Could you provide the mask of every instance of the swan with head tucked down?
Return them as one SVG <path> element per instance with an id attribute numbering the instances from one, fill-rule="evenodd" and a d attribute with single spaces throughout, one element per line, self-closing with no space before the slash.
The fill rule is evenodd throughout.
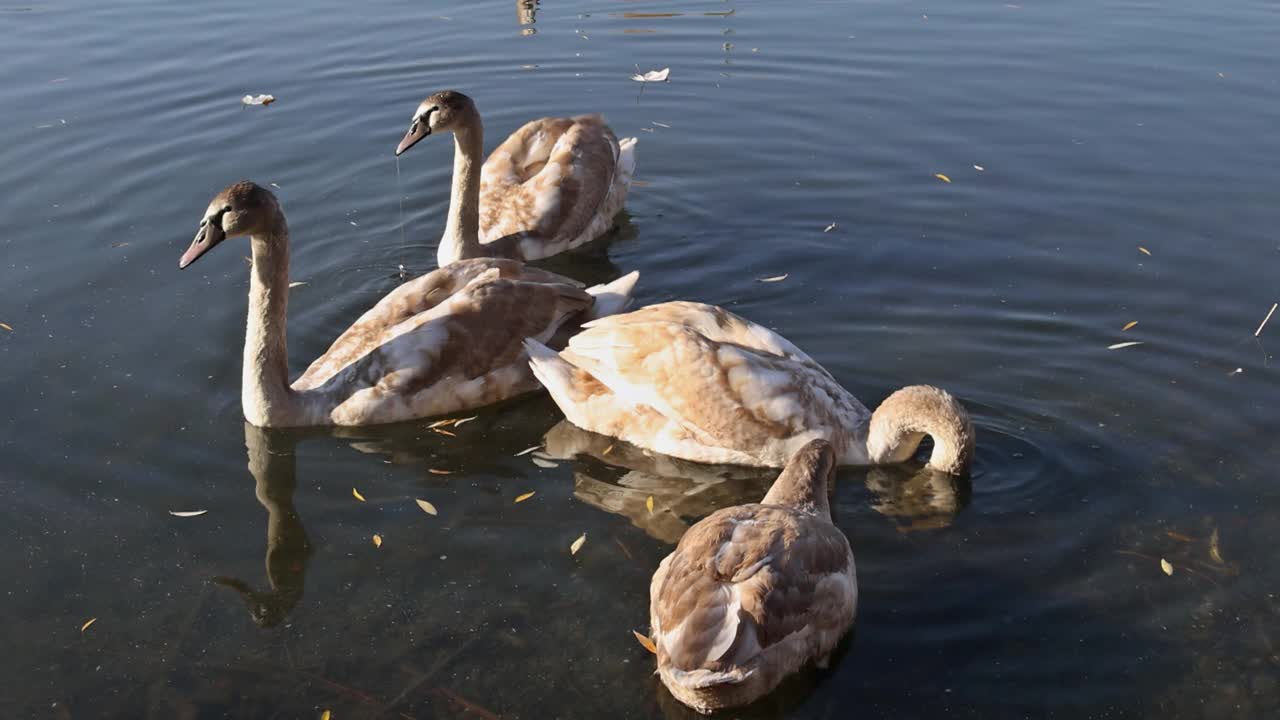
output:
<path id="1" fill-rule="evenodd" d="M 698 462 L 780 467 L 801 447 L 817 437 L 829 441 L 841 465 L 896 463 L 909 459 L 927 434 L 934 443 L 928 466 L 947 473 L 964 474 L 974 450 L 973 428 L 966 410 L 947 392 L 928 386 L 909 386 L 892 393 L 872 414 L 815 361 L 778 334 L 717 307 L 693 302 L 668 302 L 586 323 L 559 354 L 533 339 L 526 342 L 534 372 L 571 423 L 600 434 L 620 438 L 645 449 Z"/>
<path id="2" fill-rule="evenodd" d="M 585 115 L 569 118 L 544 118 L 526 123 L 496 148 L 482 167 L 483 127 L 479 113 L 471 97 L 448 89 L 429 96 L 415 111 L 409 129 L 395 151 L 398 156 L 432 133 L 453 132 L 455 146 L 451 197 L 446 227 L 438 249 L 438 262 L 441 267 L 458 260 L 479 257 L 499 257 L 533 262 L 579 246 L 604 234 L 623 205 L 635 170 L 635 138 L 618 140 L 601 115 Z"/>
<path id="3" fill-rule="evenodd" d="M 436 270 L 398 287 L 359 318 L 292 385 L 288 381 L 286 323 L 289 288 L 289 234 L 285 217 L 274 194 L 252 182 L 238 182 L 219 193 L 208 206 L 196 237 L 178 264 L 183 269 L 229 237 L 249 236 L 252 256 L 241 402 L 246 419 L 259 427 L 378 424 L 427 417 L 491 404 L 537 388 L 521 344 L 523 338 L 549 341 L 563 325 L 624 310 L 638 274 L 585 290 L 573 280 L 509 260 L 483 259 L 462 262 Z"/>
<path id="4" fill-rule="evenodd" d="M 813 439 L 796 452 L 760 503 L 729 507 L 715 512 L 690 528 L 653 575 L 650 588 L 650 620 L 659 676 L 677 700 L 703 713 L 748 704 L 773 690 L 783 679 L 811 662 L 823 667 L 855 619 L 858 594 L 854 557 L 846 536 L 833 525 L 827 494 L 836 466 L 836 455 L 827 442 Z"/>

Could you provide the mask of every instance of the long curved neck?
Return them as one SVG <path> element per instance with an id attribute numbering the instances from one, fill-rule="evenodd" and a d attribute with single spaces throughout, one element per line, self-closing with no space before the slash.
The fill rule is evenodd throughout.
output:
<path id="1" fill-rule="evenodd" d="M 947 393 L 929 386 L 912 386 L 897 391 L 883 402 L 872 416 L 867 439 L 868 456 L 871 462 L 879 464 L 903 462 L 911 458 L 926 435 L 933 440 L 933 448 L 928 464 L 933 469 L 960 476 L 966 472 L 974 451 L 974 434 L 971 420 L 964 408 Z"/>
<path id="2" fill-rule="evenodd" d="M 251 236 L 252 256 L 246 337 L 243 356 L 242 403 L 245 416 L 248 421 L 260 427 L 285 424 L 292 410 L 294 394 L 288 383 L 288 363 L 286 333 L 289 273 L 289 241 L 287 224 L 282 214 L 278 212 L 268 232 Z"/>
<path id="3" fill-rule="evenodd" d="M 472 111 L 466 119 L 458 125 L 454 131 L 455 150 L 450 203 L 446 227 L 438 251 L 438 264 L 443 266 L 456 260 L 482 256 L 479 235 L 479 202 L 481 169 L 483 161 L 483 126 L 477 111 Z"/>
<path id="4" fill-rule="evenodd" d="M 781 505 L 791 507 L 829 519 L 831 515 L 828 497 L 828 483 L 835 466 L 835 457 L 833 451 L 826 443 L 811 442 L 799 450 L 788 462 L 761 502 L 768 505 Z"/>

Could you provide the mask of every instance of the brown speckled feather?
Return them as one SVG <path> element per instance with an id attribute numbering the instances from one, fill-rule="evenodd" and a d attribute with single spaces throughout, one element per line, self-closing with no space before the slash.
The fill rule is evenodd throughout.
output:
<path id="1" fill-rule="evenodd" d="M 613 187 L 613 180 L 620 150 L 617 138 L 599 115 L 585 115 L 572 118 L 545 118 L 527 123 L 495 149 L 483 166 L 480 190 L 480 241 L 487 244 L 510 238 L 507 243 L 533 242 L 550 247 L 567 246 L 580 238 L 600 211 Z M 543 256 L 554 253 L 544 249 L 540 251 Z"/>
<path id="2" fill-rule="evenodd" d="M 845 536 L 831 523 L 826 497 L 827 481 L 836 459 L 828 444 L 816 440 L 800 449 L 762 502 L 719 510 L 693 526 L 655 572 L 650 591 L 651 624 L 661 678 L 680 701 L 704 711 L 752 702 L 808 662 L 823 662 L 854 621 L 857 601 L 856 573 L 852 552 Z"/>
<path id="3" fill-rule="evenodd" d="M 305 390 L 321 386 L 337 373 L 389 338 L 387 334 L 390 329 L 400 327 L 402 322 L 434 308 L 488 270 L 497 270 L 500 278 L 536 283 L 554 283 L 581 286 L 571 279 L 511 260 L 480 258 L 457 262 L 435 270 L 399 286 L 359 318 L 320 355 L 292 385 L 295 390 Z"/>
<path id="4" fill-rule="evenodd" d="M 819 365 L 778 334 L 713 306 L 674 301 L 587 323 L 583 332 L 573 337 L 561 357 L 609 390 L 612 402 L 566 414 L 581 427 L 621 438 L 657 451 L 698 461 L 782 465 L 797 447 L 813 437 L 828 437 L 841 453 L 865 440 L 847 429 L 864 427 L 869 412 Z M 659 414 L 668 424 L 653 424 L 651 413 Z M 763 463 L 746 453 L 757 453 Z"/>
<path id="5" fill-rule="evenodd" d="M 690 529 L 678 545 L 657 593 L 656 618 L 663 630 L 685 627 L 676 640 L 664 642 L 663 649 L 674 667 L 686 671 L 702 668 L 719 672 L 751 661 L 754 657 L 786 637 L 813 623 L 837 627 L 845 618 L 825 618 L 822 611 L 830 604 L 818 601 L 819 582 L 831 574 L 847 572 L 849 547 L 844 535 L 829 522 L 788 509 L 761 505 L 746 505 L 720 510 Z M 711 657 L 717 634 L 729 620 L 726 615 L 735 605 L 732 591 L 718 592 L 725 585 L 734 585 L 742 614 L 731 646 L 720 655 Z"/>
<path id="6" fill-rule="evenodd" d="M 489 404 L 537 387 L 524 371 L 521 338 L 550 338 L 561 323 L 592 305 L 592 297 L 585 291 L 571 285 L 526 282 L 499 278 L 497 270 L 489 270 L 435 307 L 386 328 L 372 342 L 368 351 L 314 390 L 320 393 L 341 389 L 350 395 L 338 404 L 331 417 L 339 424 L 361 424 L 427 416 Z"/>

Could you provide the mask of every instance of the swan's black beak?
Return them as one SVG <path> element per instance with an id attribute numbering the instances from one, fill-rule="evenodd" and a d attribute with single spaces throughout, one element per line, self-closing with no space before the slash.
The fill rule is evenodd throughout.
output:
<path id="1" fill-rule="evenodd" d="M 431 130 L 427 122 L 417 119 L 415 119 L 397 147 L 395 153 L 397 157 L 424 138 L 431 134 Z"/>
<path id="2" fill-rule="evenodd" d="M 179 261 L 179 269 L 185 269 L 214 246 L 225 239 L 225 234 L 221 226 L 220 217 L 212 221 L 206 219 L 190 245 Z"/>

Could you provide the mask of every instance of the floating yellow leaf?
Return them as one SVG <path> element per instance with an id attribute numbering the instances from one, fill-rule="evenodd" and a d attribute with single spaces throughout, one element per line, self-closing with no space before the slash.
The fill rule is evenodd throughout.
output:
<path id="1" fill-rule="evenodd" d="M 767 277 L 757 278 L 757 282 L 766 283 L 771 283 L 783 281 L 789 277 L 789 273 L 784 273 L 784 274 L 773 276 Z"/>
<path id="2" fill-rule="evenodd" d="M 1123 326 L 1122 331 L 1126 331 L 1137 325 L 1138 321 L 1134 320 L 1129 322 Z"/>
<path id="3" fill-rule="evenodd" d="M 361 502 L 366 502 L 365 498 L 358 490 L 353 487 L 352 490 L 352 494 L 355 499 Z"/>
<path id="4" fill-rule="evenodd" d="M 429 473 L 437 475 L 450 475 L 454 472 L 447 470 L 433 468 L 429 468 L 428 471 Z"/>
<path id="5" fill-rule="evenodd" d="M 373 544 L 380 549 L 383 541 L 382 537 L 378 534 L 374 534 L 372 537 Z"/>
<path id="6" fill-rule="evenodd" d="M 476 420 L 479 416 L 472 416 L 470 417 L 458 419 L 454 424 L 455 429 L 466 423 Z"/>
<path id="7" fill-rule="evenodd" d="M 456 422 L 456 419 L 450 418 L 448 419 L 443 419 L 433 422 L 428 425 L 428 429 L 433 429 L 451 424 Z"/>
<path id="8" fill-rule="evenodd" d="M 602 453 L 602 455 L 608 455 L 614 450 L 615 446 L 614 444 L 610 444 Z"/>
<path id="9" fill-rule="evenodd" d="M 1116 350 L 1125 348 L 1144 344 L 1143 342 L 1137 341 L 1130 342 L 1124 342 L 1115 344 L 1108 346 L 1107 350 Z"/>
<path id="10" fill-rule="evenodd" d="M 1212 560 L 1221 565 L 1225 565 L 1225 562 L 1221 554 L 1220 549 L 1219 530 L 1215 527 L 1211 533 L 1209 550 L 1209 554 Z"/>
<path id="11" fill-rule="evenodd" d="M 168 511 L 172 516 L 186 518 L 200 516 L 207 513 L 207 510 L 189 511 L 172 511 Z"/>
<path id="12" fill-rule="evenodd" d="M 637 631 L 633 630 L 633 634 L 637 641 L 649 652 L 656 655 L 657 651 L 656 647 L 652 640 L 647 636 L 642 634 Z"/>
<path id="13" fill-rule="evenodd" d="M 432 428 L 432 431 L 439 434 L 451 437 L 456 437 L 456 434 L 450 431 L 446 430 L 442 428 Z"/>
<path id="14" fill-rule="evenodd" d="M 950 178 L 946 175 L 941 173 L 935 173 L 934 177 L 948 184 L 952 182 Z"/>
<path id="15" fill-rule="evenodd" d="M 520 503 L 525 501 L 529 499 L 535 495 L 537 491 L 530 491 L 520 495 L 515 498 L 514 503 Z"/>
<path id="16" fill-rule="evenodd" d="M 332 715 L 330 710 L 327 709 L 323 711 L 320 717 L 320 720 L 331 720 L 331 715 Z"/>
<path id="17" fill-rule="evenodd" d="M 1150 251 L 1144 247 L 1140 246 L 1138 246 L 1138 250 L 1144 254 L 1150 256 L 1152 255 Z"/>
<path id="18" fill-rule="evenodd" d="M 1162 570 L 1167 576 L 1172 576 L 1174 569 L 1173 565 L 1163 558 L 1161 558 L 1160 562 L 1160 566 Z"/>
<path id="19" fill-rule="evenodd" d="M 94 617 L 85 622 L 82 626 L 80 630 L 82 633 L 86 630 L 98 620 Z"/>
<path id="20" fill-rule="evenodd" d="M 0 328 L 3 328 L 8 331 L 12 332 L 14 330 L 13 329 L 10 325 L 6 323 L 0 322 Z"/>
<path id="21" fill-rule="evenodd" d="M 583 546 L 586 540 L 586 533 L 582 533 L 570 546 L 571 555 L 575 555 Z"/>
<path id="22" fill-rule="evenodd" d="M 423 511 L 433 516 L 438 515 L 437 510 L 433 504 L 423 499 L 417 499 L 416 502 Z"/>
<path id="23" fill-rule="evenodd" d="M 648 512 L 652 515 L 654 508 L 654 499 L 652 495 L 649 495 L 646 500 L 646 507 Z"/>

